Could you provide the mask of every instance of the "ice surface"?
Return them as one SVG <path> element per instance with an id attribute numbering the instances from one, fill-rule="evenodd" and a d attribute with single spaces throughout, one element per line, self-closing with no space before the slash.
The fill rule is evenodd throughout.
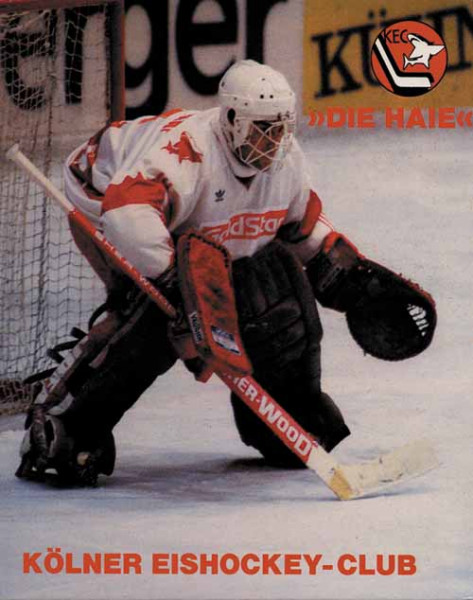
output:
<path id="1" fill-rule="evenodd" d="M 353 433 L 335 452 L 341 462 L 364 460 L 418 438 L 429 438 L 437 447 L 443 465 L 437 470 L 376 497 L 344 503 L 336 500 L 311 471 L 280 471 L 262 466 L 255 452 L 241 444 L 233 424 L 225 386 L 214 378 L 206 385 L 195 383 L 180 365 L 157 382 L 117 426 L 118 462 L 114 475 L 94 490 L 55 490 L 13 478 L 21 432 L 14 428 L 0 433 L 2 554 L 0 580 L 1 598 L 73 599 L 230 599 L 464 599 L 473 597 L 472 458 L 472 274 L 473 192 L 471 183 L 473 146 L 471 131 L 369 132 L 325 135 L 303 139 L 316 186 L 331 220 L 367 254 L 419 282 L 436 297 L 439 315 L 438 331 L 430 349 L 419 357 L 402 363 L 385 363 L 363 355 L 350 338 L 342 315 L 323 310 L 323 387 L 339 402 Z M 323 562 L 335 564 L 341 553 L 365 554 L 372 564 L 377 554 L 411 554 L 416 556 L 417 573 L 411 576 L 343 575 L 334 570 L 300 575 L 151 575 L 151 553 L 323 553 Z M 22 573 L 23 552 L 45 552 L 49 546 L 81 556 L 83 552 L 137 552 L 143 556 L 143 575 L 55 575 Z"/>

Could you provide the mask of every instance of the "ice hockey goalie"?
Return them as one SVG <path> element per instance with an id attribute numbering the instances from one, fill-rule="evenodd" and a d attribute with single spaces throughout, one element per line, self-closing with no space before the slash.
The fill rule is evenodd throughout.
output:
<path id="1" fill-rule="evenodd" d="M 364 351 L 385 360 L 410 358 L 429 347 L 436 324 L 435 302 L 420 287 L 363 256 L 352 243 L 334 229 L 322 212 L 321 202 L 311 184 L 302 150 L 294 137 L 296 98 L 283 74 L 253 61 L 240 61 L 230 68 L 219 83 L 219 107 L 203 111 L 173 110 L 165 114 L 109 124 L 70 155 L 65 168 L 66 193 L 71 201 L 140 272 L 154 283 L 178 309 L 178 318 L 172 324 L 149 299 L 113 268 L 91 240 L 76 230 L 72 231 L 78 246 L 107 286 L 108 298 L 104 311 L 43 386 L 28 414 L 18 477 L 42 477 L 54 470 L 64 482 L 95 485 L 99 473 L 112 474 L 115 460 L 114 426 L 150 385 L 181 358 L 198 379 L 205 380 L 213 369 L 249 372 L 329 452 L 350 433 L 339 408 L 321 386 L 321 326 L 317 304 L 346 313 L 349 331 Z M 290 468 L 302 465 L 236 397 L 231 397 L 235 421 L 243 442 L 257 449 L 270 463 Z M 180 407 L 176 402 L 176 419 L 180 419 Z"/>

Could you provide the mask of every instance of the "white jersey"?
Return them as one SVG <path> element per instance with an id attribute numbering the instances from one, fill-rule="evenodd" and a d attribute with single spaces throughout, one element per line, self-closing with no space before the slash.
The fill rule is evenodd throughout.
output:
<path id="1" fill-rule="evenodd" d="M 65 172 L 66 192 L 71 202 L 103 231 L 107 239 L 146 277 L 157 278 L 172 264 L 174 257 L 173 236 L 190 229 L 198 230 L 227 248 L 233 259 L 252 255 L 278 235 L 294 243 L 294 247 L 304 262 L 314 255 L 323 239 L 332 228 L 321 213 L 320 200 L 311 189 L 303 156 L 299 146 L 295 141 L 280 169 L 272 173 L 258 173 L 250 179 L 238 177 L 238 166 L 220 132 L 218 108 L 204 111 L 171 111 L 157 117 L 144 117 L 136 120 L 112 123 L 71 154 L 67 162 Z"/>

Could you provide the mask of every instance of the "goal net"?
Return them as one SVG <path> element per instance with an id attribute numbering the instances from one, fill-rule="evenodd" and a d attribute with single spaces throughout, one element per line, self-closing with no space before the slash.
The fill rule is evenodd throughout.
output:
<path id="1" fill-rule="evenodd" d="M 73 326 L 85 327 L 91 312 L 103 299 L 104 291 L 100 281 L 74 246 L 65 217 L 33 182 L 5 158 L 5 151 L 15 143 L 58 187 L 62 188 L 62 166 L 67 155 L 77 146 L 104 125 L 107 120 L 123 118 L 122 5 L 120 1 L 60 0 L 0 0 L 0 336 L 0 400 L 2 405 L 30 401 L 32 387 L 21 383 L 31 374 L 51 366 L 45 349 L 63 340 Z"/>

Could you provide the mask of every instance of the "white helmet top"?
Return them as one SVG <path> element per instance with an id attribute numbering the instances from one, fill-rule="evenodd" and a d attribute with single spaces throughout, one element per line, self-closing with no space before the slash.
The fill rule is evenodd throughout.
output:
<path id="1" fill-rule="evenodd" d="M 231 150 L 242 163 L 260 171 L 266 171 L 274 165 L 280 165 L 290 148 L 294 135 L 296 103 L 296 97 L 285 77 L 275 69 L 252 60 L 244 60 L 236 63 L 224 74 L 219 85 L 219 97 L 221 109 L 220 118 L 222 131 Z"/>

